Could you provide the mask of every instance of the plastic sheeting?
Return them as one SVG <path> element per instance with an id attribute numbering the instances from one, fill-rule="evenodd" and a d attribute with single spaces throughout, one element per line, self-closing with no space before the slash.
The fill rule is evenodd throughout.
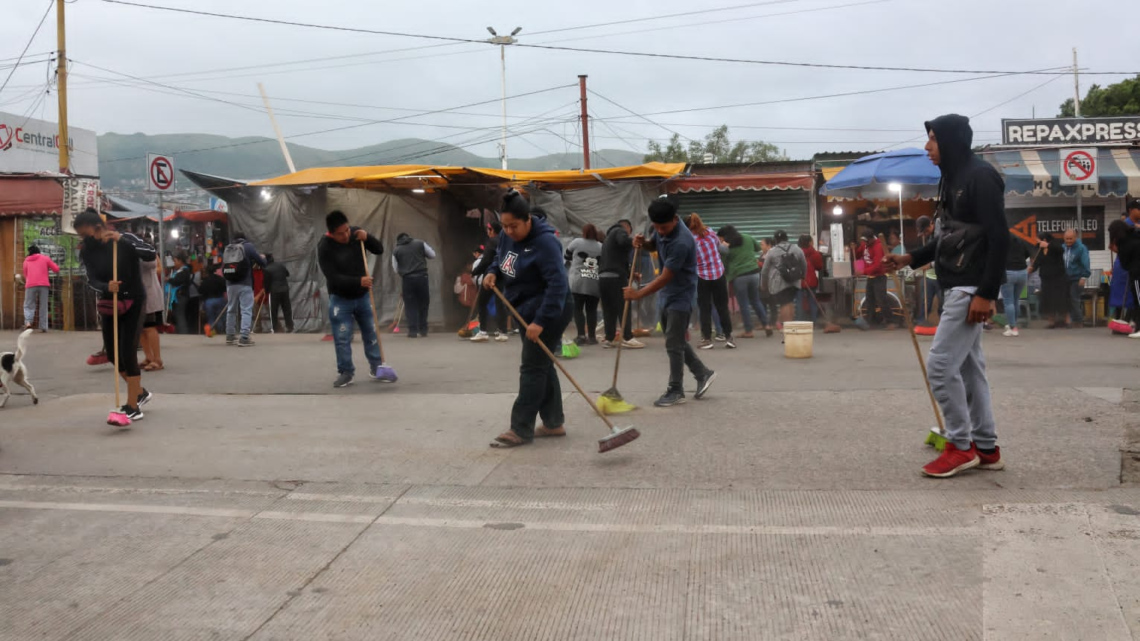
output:
<path id="1" fill-rule="evenodd" d="M 547 212 L 549 222 L 559 230 L 564 240 L 570 235 L 578 236 L 584 224 L 591 223 L 604 233 L 610 226 L 622 219 L 630 219 L 635 230 L 643 229 L 648 222 L 647 209 L 650 202 L 658 196 L 659 188 L 657 184 L 633 182 L 571 190 L 555 191 L 533 191 L 533 202 Z"/>

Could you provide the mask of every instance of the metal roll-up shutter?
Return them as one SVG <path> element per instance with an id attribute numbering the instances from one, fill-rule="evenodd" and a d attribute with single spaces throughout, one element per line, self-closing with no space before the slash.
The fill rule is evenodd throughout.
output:
<path id="1" fill-rule="evenodd" d="M 810 193 L 803 190 L 781 190 L 759 191 L 741 190 L 721 192 L 694 192 L 675 195 L 680 214 L 698 213 L 705 225 L 715 230 L 724 225 L 732 224 L 741 232 L 749 234 L 758 240 L 772 235 L 778 228 L 786 231 L 790 239 L 796 239 L 800 234 L 810 234 Z"/>

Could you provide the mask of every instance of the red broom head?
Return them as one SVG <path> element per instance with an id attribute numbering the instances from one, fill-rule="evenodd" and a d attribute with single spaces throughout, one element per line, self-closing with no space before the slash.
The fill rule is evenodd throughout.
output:
<path id="1" fill-rule="evenodd" d="M 604 453 L 610 451 L 627 444 L 635 440 L 640 437 L 639 431 L 632 426 L 628 426 L 619 430 L 603 438 L 598 440 L 598 449 L 599 453 Z"/>

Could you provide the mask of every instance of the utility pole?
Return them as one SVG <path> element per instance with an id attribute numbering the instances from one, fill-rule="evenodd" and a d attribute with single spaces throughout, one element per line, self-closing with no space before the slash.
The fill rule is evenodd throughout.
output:
<path id="1" fill-rule="evenodd" d="M 1073 51 L 1074 99 L 1074 113 L 1077 118 L 1081 118 L 1079 79 L 1079 71 L 1077 54 L 1077 50 L 1074 46 Z M 1076 185 L 1076 209 L 1077 227 L 1076 231 L 1078 240 L 1083 240 L 1082 202 L 1083 198 L 1082 191 L 1084 185 Z M 1099 149 L 1097 152 L 1097 162 L 1099 162 Z"/>
<path id="2" fill-rule="evenodd" d="M 507 133 L 506 83 L 505 46 L 517 43 L 515 36 L 521 31 L 523 27 L 516 27 L 509 36 L 499 36 L 492 27 L 486 27 L 492 36 L 487 42 L 500 47 L 501 66 L 502 122 L 500 149 L 501 168 L 505 171 L 508 167 L 506 147 Z"/>
<path id="3" fill-rule="evenodd" d="M 57 65 L 58 109 L 58 139 L 57 144 L 60 173 L 66 176 L 71 176 L 67 96 L 67 73 L 65 9 L 67 3 L 63 0 L 57 0 Z M 62 289 L 62 305 L 61 316 L 63 331 L 74 331 L 74 309 L 72 271 L 69 266 L 65 276 L 61 273 Z M 64 262 L 68 264 L 73 258 L 68 256 Z M 60 220 L 61 228 L 67 215 Z"/>
<path id="4" fill-rule="evenodd" d="M 56 4 L 57 12 L 57 65 L 59 138 L 58 145 L 60 173 L 67 175 L 71 174 L 70 167 L 70 157 L 67 109 L 67 66 L 65 20 L 65 11 L 66 1 L 58 0 Z"/>
<path id="5" fill-rule="evenodd" d="M 591 169 L 590 158 L 589 137 L 588 128 L 587 91 L 586 87 L 587 75 L 579 75 L 580 99 L 581 113 L 580 117 L 583 142 L 583 155 L 584 169 L 587 170 Z"/>
<path id="6" fill-rule="evenodd" d="M 268 96 L 262 83 L 258 83 L 258 87 L 265 107 L 279 143 L 283 155 L 290 173 L 295 173 L 296 169 L 279 126 L 275 118 Z"/>

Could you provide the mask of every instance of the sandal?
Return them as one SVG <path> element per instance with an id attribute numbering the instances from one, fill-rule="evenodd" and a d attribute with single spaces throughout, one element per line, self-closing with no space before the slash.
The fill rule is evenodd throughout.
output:
<path id="1" fill-rule="evenodd" d="M 163 365 L 158 362 L 152 362 L 141 368 L 145 371 L 159 371 L 164 369 Z"/>
<path id="2" fill-rule="evenodd" d="M 562 437 L 566 436 L 566 432 L 564 426 L 560 426 L 555 428 L 550 428 L 544 425 L 539 427 L 535 431 L 535 438 L 550 437 Z"/>
<path id="3" fill-rule="evenodd" d="M 139 363 L 139 367 L 142 369 L 146 369 L 151 363 L 152 362 L 148 360 L 144 360 Z"/>
<path id="4" fill-rule="evenodd" d="M 529 444 L 531 442 L 524 440 L 512 431 L 508 430 L 494 439 L 489 445 L 493 448 L 511 448 Z"/>

